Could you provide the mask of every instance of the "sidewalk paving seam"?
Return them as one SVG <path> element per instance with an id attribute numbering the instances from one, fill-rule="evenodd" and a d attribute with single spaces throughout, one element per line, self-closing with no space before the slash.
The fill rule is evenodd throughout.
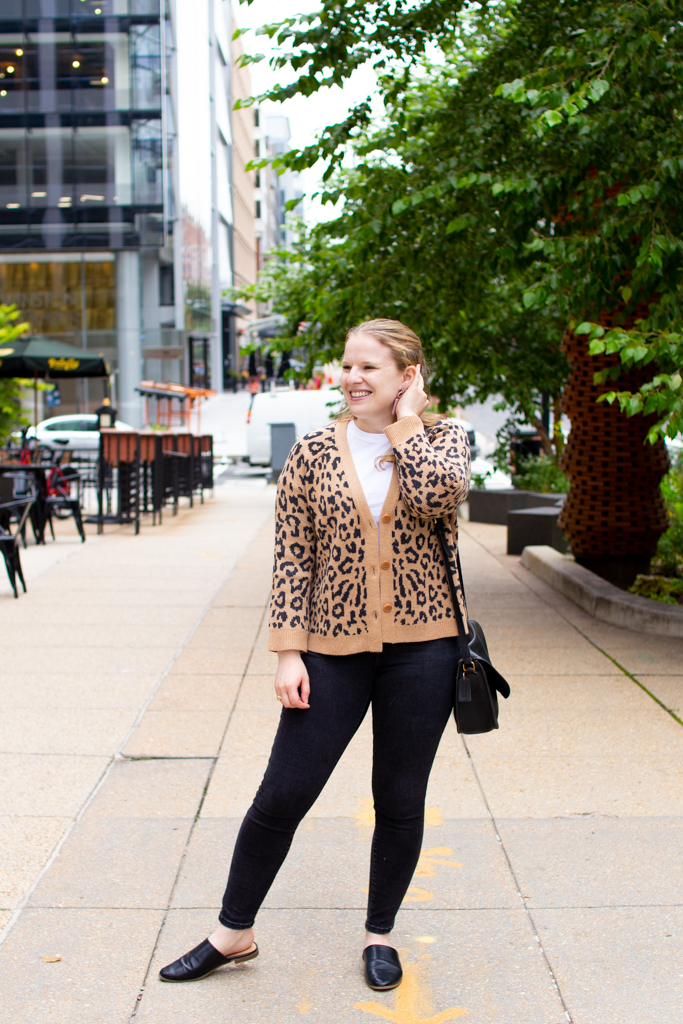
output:
<path id="1" fill-rule="evenodd" d="M 211 755 L 124 755 L 119 759 L 131 762 L 159 760 L 160 761 L 191 760 L 204 760 L 208 761 L 213 759 Z"/>
<path id="2" fill-rule="evenodd" d="M 634 683 L 639 687 L 655 702 L 675 720 L 679 725 L 683 726 L 683 721 L 673 710 L 669 708 L 637 678 L 582 631 L 576 624 L 570 623 L 577 632 L 609 660 Z"/>
<path id="3" fill-rule="evenodd" d="M 644 685 L 641 681 L 594 641 L 563 613 L 557 606 L 553 606 L 553 611 L 569 625 L 595 649 L 611 662 L 626 676 L 641 689 L 656 703 L 681 726 L 683 726 L 683 720 Z M 523 577 L 519 576 L 492 551 L 476 537 L 460 526 L 465 534 L 487 552 L 520 583 L 537 596 L 539 596 L 536 592 Z"/>
<path id="4" fill-rule="evenodd" d="M 464 734 L 460 734 L 462 742 L 470 762 L 471 767 L 490 818 L 496 838 L 507 863 L 510 874 L 518 895 L 551 979 L 552 983 L 569 1024 L 574 1024 L 573 1020 L 547 953 L 543 944 L 527 901 L 522 892 L 508 852 L 499 833 L 498 827 L 476 768 L 476 765 L 468 747 Z"/>
<path id="5" fill-rule="evenodd" d="M 226 574 L 200 613 L 196 621 L 152 689 L 127 733 L 102 774 L 89 793 L 81 807 L 54 848 L 50 856 L 16 908 L 7 924 L 0 932 L 0 948 L 5 942 L 39 884 L 55 862 L 66 842 L 89 808 L 109 776 L 116 762 L 130 760 L 121 754 L 164 681 L 193 637 L 238 564 L 239 560 L 235 558 Z"/>
<path id="6" fill-rule="evenodd" d="M 217 753 L 213 758 L 200 758 L 212 761 L 186 841 L 184 850 L 179 861 L 178 868 L 168 898 L 167 904 L 163 911 L 163 916 L 135 1002 L 128 1022 L 134 1021 L 146 990 L 151 967 L 167 920 L 196 825 L 200 817 L 204 802 L 220 755 Z M 238 686 L 235 695 L 221 739 L 217 749 L 221 750 L 229 729 L 253 655 L 261 633 L 262 626 L 268 612 L 269 598 L 265 604 L 253 642 Z"/>

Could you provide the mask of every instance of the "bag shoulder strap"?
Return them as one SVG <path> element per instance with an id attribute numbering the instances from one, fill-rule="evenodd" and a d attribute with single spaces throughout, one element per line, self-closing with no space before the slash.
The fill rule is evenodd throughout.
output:
<path id="1" fill-rule="evenodd" d="M 456 562 L 461 590 L 463 599 L 465 606 L 467 606 L 467 601 L 465 592 L 463 575 L 462 571 L 459 550 L 456 546 Z"/>
<path id="2" fill-rule="evenodd" d="M 457 590 L 453 576 L 450 559 L 451 555 L 446 534 L 446 520 L 442 518 L 435 521 L 436 531 L 441 547 L 444 559 L 458 633 L 457 637 L 460 650 L 460 657 L 463 662 L 468 662 L 472 661 L 467 638 L 467 628 L 463 618 L 458 599 Z M 464 597 L 464 585 L 462 581 L 459 553 L 456 551 L 456 560 Z"/>

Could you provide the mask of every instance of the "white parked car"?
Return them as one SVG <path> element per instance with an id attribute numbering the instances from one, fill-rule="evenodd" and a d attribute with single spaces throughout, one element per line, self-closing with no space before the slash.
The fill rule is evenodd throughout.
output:
<path id="1" fill-rule="evenodd" d="M 36 428 L 31 427 L 27 432 L 27 437 L 31 438 L 37 436 L 40 445 L 54 450 L 75 449 L 98 451 L 101 437 L 97 428 L 98 418 L 96 414 L 74 414 L 57 416 L 41 421 Z M 124 422 L 116 420 L 116 429 L 124 431 L 133 431 L 137 429 Z"/>
<path id="2" fill-rule="evenodd" d="M 449 421 L 462 427 L 467 434 L 470 445 L 472 459 L 477 458 L 480 453 L 479 447 L 477 443 L 475 428 L 470 422 L 465 419 L 457 417 L 449 417 Z"/>
<path id="3" fill-rule="evenodd" d="M 252 465 L 271 465 L 271 438 L 270 423 L 293 423 L 297 439 L 328 424 L 338 411 L 342 400 L 341 392 L 337 389 L 309 390 L 296 390 L 288 388 L 277 388 L 273 390 L 256 394 L 248 415 L 247 438 L 247 457 Z"/>

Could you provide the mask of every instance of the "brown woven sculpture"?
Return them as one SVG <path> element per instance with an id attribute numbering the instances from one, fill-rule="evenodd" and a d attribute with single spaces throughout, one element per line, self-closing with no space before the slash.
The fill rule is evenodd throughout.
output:
<path id="1" fill-rule="evenodd" d="M 647 572 L 659 538 L 668 526 L 667 512 L 660 491 L 660 481 L 668 466 L 666 448 L 660 439 L 653 445 L 646 441 L 646 433 L 655 418 L 638 415 L 627 418 L 616 404 L 596 403 L 599 395 L 614 388 L 614 381 L 600 386 L 593 383 L 593 373 L 618 363 L 617 355 L 589 356 L 587 337 L 566 330 L 562 344 L 572 367 L 563 398 L 563 409 L 571 422 L 571 431 L 560 465 L 570 479 L 571 488 L 559 519 L 577 562 L 620 586 L 628 587 L 638 572 Z M 634 390 L 652 376 L 652 367 L 622 373 L 616 384 L 617 389 Z M 621 315 L 619 323 L 629 329 L 635 319 L 646 316 L 646 307 L 637 307 L 626 321 Z M 601 315 L 599 322 L 606 328 L 613 326 L 616 312 Z"/>

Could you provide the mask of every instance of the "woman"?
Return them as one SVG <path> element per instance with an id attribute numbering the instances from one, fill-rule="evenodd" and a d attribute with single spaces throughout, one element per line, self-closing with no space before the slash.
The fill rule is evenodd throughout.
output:
<path id="1" fill-rule="evenodd" d="M 275 691 L 284 708 L 264 779 L 238 835 L 218 927 L 209 939 L 161 971 L 163 981 L 195 981 L 227 963 L 239 963 L 259 955 L 252 930 L 255 916 L 287 854 L 297 825 L 312 806 L 372 703 L 375 824 L 363 958 L 367 983 L 375 990 L 395 988 L 403 977 L 398 954 L 390 943 L 390 932 L 420 855 L 427 782 L 438 745 L 452 710 L 458 634 L 445 567 L 433 523 L 436 517 L 449 516 L 456 545 L 456 509 L 466 498 L 469 485 L 469 444 L 463 428 L 425 412 L 429 403 L 421 370 L 424 361 L 421 343 L 412 330 L 397 321 L 377 319 L 353 328 L 347 337 L 341 373 L 346 409 L 335 424 L 310 434 L 294 446 L 279 479 L 269 649 L 278 653 Z"/>

